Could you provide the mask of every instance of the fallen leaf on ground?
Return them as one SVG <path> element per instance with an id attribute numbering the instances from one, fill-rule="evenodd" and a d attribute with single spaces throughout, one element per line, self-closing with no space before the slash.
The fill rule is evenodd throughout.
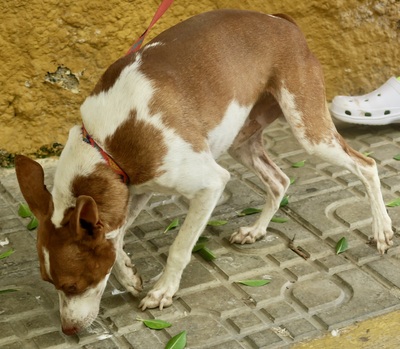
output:
<path id="1" fill-rule="evenodd" d="M 348 243 L 346 238 L 344 237 L 342 237 L 337 243 L 335 248 L 336 254 L 339 254 L 347 250 L 348 248 Z"/>
<path id="2" fill-rule="evenodd" d="M 258 213 L 259 213 L 263 210 L 256 208 L 247 208 L 243 210 L 237 215 L 239 216 L 243 216 L 250 215 Z"/>
<path id="3" fill-rule="evenodd" d="M 170 327 L 172 326 L 172 324 L 163 320 L 157 319 L 145 319 L 137 318 L 137 320 L 143 322 L 144 325 L 149 328 L 152 329 L 158 330 Z"/>
<path id="4" fill-rule="evenodd" d="M 206 224 L 209 226 L 220 226 L 225 225 L 229 222 L 225 220 L 213 220 L 215 221 L 210 221 Z"/>
<path id="5" fill-rule="evenodd" d="M 0 255 L 0 259 L 3 259 L 8 257 L 14 253 L 15 251 L 11 249 L 1 254 Z"/>
<path id="6" fill-rule="evenodd" d="M 33 215 L 31 211 L 30 210 L 28 205 L 20 203 L 22 204 L 19 205 L 18 214 L 19 216 L 23 218 L 32 217 Z"/>
<path id="7" fill-rule="evenodd" d="M 278 223 L 285 223 L 289 220 L 287 218 L 279 217 L 273 217 L 271 220 L 271 222 Z"/>
<path id="8" fill-rule="evenodd" d="M 386 204 L 387 207 L 395 207 L 400 206 L 400 198 L 398 198 Z"/>
<path id="9" fill-rule="evenodd" d="M 290 197 L 286 196 L 281 200 L 280 205 L 280 207 L 284 207 L 288 205 L 289 203 L 289 198 Z"/>
<path id="10" fill-rule="evenodd" d="M 270 283 L 272 281 L 270 280 L 261 279 L 257 280 L 243 280 L 235 282 L 241 284 L 252 287 L 258 287 L 263 286 Z"/>
<path id="11" fill-rule="evenodd" d="M 179 219 L 177 218 L 173 220 L 166 228 L 163 233 L 165 233 L 171 230 L 177 228 L 175 227 L 179 226 Z"/>
<path id="12" fill-rule="evenodd" d="M 303 160 L 292 164 L 292 167 L 295 168 L 300 168 L 304 166 L 306 161 L 307 160 Z"/>
<path id="13" fill-rule="evenodd" d="M 166 349 L 181 349 L 185 348 L 186 344 L 186 336 L 187 332 L 185 331 L 183 331 L 181 332 L 170 339 L 167 344 L 165 348 Z"/>
<path id="14" fill-rule="evenodd" d="M 38 221 L 36 217 L 32 216 L 31 219 L 32 220 L 28 223 L 27 228 L 28 230 L 32 230 L 36 228 L 37 228 L 38 224 Z"/>

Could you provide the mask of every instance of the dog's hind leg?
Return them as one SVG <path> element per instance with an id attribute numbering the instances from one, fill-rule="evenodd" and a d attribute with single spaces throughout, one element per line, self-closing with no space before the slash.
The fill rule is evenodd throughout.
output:
<path id="1" fill-rule="evenodd" d="M 281 115 L 281 111 L 275 100 L 269 95 L 267 95 L 255 105 L 250 114 L 248 121 L 236 138 L 228 153 L 234 158 L 256 174 L 266 186 L 266 202 L 263 208 L 260 216 L 253 226 L 249 227 L 241 227 L 237 232 L 233 233 L 230 239 L 231 243 L 252 243 L 266 235 L 269 222 L 279 207 L 282 199 L 289 185 L 290 180 L 272 160 L 268 156 L 263 145 L 262 132 L 265 126 Z"/>
<path id="2" fill-rule="evenodd" d="M 308 153 L 317 155 L 324 160 L 347 169 L 358 177 L 364 185 L 370 202 L 373 221 L 372 228 L 378 249 L 382 254 L 393 244 L 392 240 L 393 234 L 391 220 L 386 210 L 381 191 L 379 178 L 376 164 L 374 160 L 363 155 L 349 147 L 343 138 L 338 134 L 330 116 L 325 97 L 322 73 L 318 65 L 314 61 L 311 68 L 297 75 L 294 81 L 293 75 L 288 75 L 286 80 L 282 79 L 282 85 L 277 95 L 278 100 L 287 120 L 291 127 L 296 138 Z"/>

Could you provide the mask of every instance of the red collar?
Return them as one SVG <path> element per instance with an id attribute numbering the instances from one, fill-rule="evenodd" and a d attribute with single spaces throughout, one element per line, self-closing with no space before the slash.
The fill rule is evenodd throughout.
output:
<path id="1" fill-rule="evenodd" d="M 97 149 L 110 168 L 117 174 L 119 175 L 123 183 L 124 183 L 129 186 L 130 181 L 129 177 L 126 173 L 115 161 L 115 160 L 100 147 L 89 134 L 85 128 L 83 124 L 82 125 L 82 137 L 83 141 L 89 144 L 96 149 Z"/>

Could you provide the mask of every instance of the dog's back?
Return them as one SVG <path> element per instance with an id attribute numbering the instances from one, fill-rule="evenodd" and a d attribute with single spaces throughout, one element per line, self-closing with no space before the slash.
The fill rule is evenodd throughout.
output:
<path id="1" fill-rule="evenodd" d="M 268 122 L 272 121 L 282 113 L 275 100 L 283 82 L 291 75 L 296 75 L 299 64 L 293 61 L 302 61 L 309 52 L 303 35 L 294 23 L 285 18 L 248 11 L 225 10 L 205 13 L 191 18 L 167 30 L 154 39 L 140 51 L 121 58 L 109 67 L 81 108 L 84 124 L 113 157 L 122 161 L 121 165 L 133 179 L 135 184 L 141 184 L 160 174 L 159 169 L 176 139 L 171 134 L 178 135 L 185 144 L 176 144 L 180 150 L 187 145 L 197 153 L 210 150 L 215 158 L 227 150 L 246 121 L 253 108 L 256 115 L 260 108 L 271 110 Z M 158 148 L 157 154 L 150 156 L 152 147 Z M 127 151 L 136 154 L 127 160 Z"/>

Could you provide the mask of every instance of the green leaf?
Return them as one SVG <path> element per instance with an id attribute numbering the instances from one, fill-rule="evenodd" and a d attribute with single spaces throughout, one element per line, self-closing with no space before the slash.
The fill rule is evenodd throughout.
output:
<path id="1" fill-rule="evenodd" d="M 206 224 L 209 226 L 220 226 L 225 225 L 229 222 L 228 221 L 222 220 L 216 220 L 214 221 L 210 221 Z"/>
<path id="2" fill-rule="evenodd" d="M 209 238 L 205 236 L 200 236 L 197 242 L 198 243 L 207 243 L 209 240 Z"/>
<path id="3" fill-rule="evenodd" d="M 250 215 L 254 214 L 259 213 L 263 210 L 255 208 L 254 208 L 247 208 L 243 210 L 237 215 L 239 216 L 243 216 Z"/>
<path id="4" fill-rule="evenodd" d="M 3 259 L 8 257 L 14 253 L 15 251 L 11 249 L 1 254 L 0 255 L 0 259 Z"/>
<path id="5" fill-rule="evenodd" d="M 285 223 L 289 220 L 287 218 L 279 217 L 273 217 L 271 220 L 271 222 L 278 223 Z"/>
<path id="6" fill-rule="evenodd" d="M 181 332 L 170 339 L 167 344 L 165 348 L 166 349 L 182 349 L 186 347 L 186 331 L 183 331 Z"/>
<path id="7" fill-rule="evenodd" d="M 296 180 L 296 178 L 290 178 L 290 185 L 294 184 Z"/>
<path id="8" fill-rule="evenodd" d="M 33 215 L 31 211 L 30 210 L 28 205 L 24 204 L 21 203 L 18 210 L 18 215 L 23 218 L 32 217 Z"/>
<path id="9" fill-rule="evenodd" d="M 400 161 L 400 154 L 397 154 L 397 155 L 392 158 L 396 160 L 399 161 Z"/>
<path id="10" fill-rule="evenodd" d="M 283 198 L 280 203 L 280 207 L 284 207 L 288 205 L 289 203 L 289 198 L 290 197 L 287 196 L 283 197 Z"/>
<path id="11" fill-rule="evenodd" d="M 164 231 L 163 233 L 165 233 L 171 230 L 177 228 L 175 227 L 179 226 L 179 219 L 177 218 L 173 220 L 167 227 Z"/>
<path id="12" fill-rule="evenodd" d="M 374 153 L 372 152 L 364 152 L 363 155 L 367 157 L 368 157 L 372 154 Z"/>
<path id="13" fill-rule="evenodd" d="M 344 237 L 342 237 L 337 243 L 335 248 L 336 254 L 339 254 L 347 250 L 348 248 L 348 243 L 346 238 Z"/>
<path id="14" fill-rule="evenodd" d="M 206 247 L 204 247 L 200 249 L 196 252 L 199 253 L 205 260 L 210 261 L 215 260 L 216 258 L 215 254 L 209 249 Z"/>
<path id="15" fill-rule="evenodd" d="M 137 318 L 138 321 L 142 321 L 147 328 L 158 330 L 170 327 L 172 326 L 172 324 L 163 320 L 155 319 L 145 319 Z"/>
<path id="16" fill-rule="evenodd" d="M 395 207 L 400 206 L 400 198 L 398 198 L 386 204 L 387 207 Z"/>
<path id="17" fill-rule="evenodd" d="M 5 290 L 0 290 L 0 294 L 11 293 L 11 292 L 15 292 L 18 290 L 14 289 L 3 289 Z"/>
<path id="18" fill-rule="evenodd" d="M 295 168 L 300 168 L 304 166 L 306 161 L 307 160 L 303 160 L 292 164 L 292 167 Z"/>
<path id="19" fill-rule="evenodd" d="M 263 286 L 270 283 L 272 281 L 270 280 L 261 279 L 257 280 L 246 280 L 238 281 L 236 282 L 247 286 L 254 287 L 258 287 Z"/>
<path id="20" fill-rule="evenodd" d="M 38 225 L 38 221 L 36 217 L 33 216 L 32 215 L 31 220 L 27 226 L 28 231 L 29 230 L 33 230 L 33 229 L 37 228 Z"/>
<path id="21" fill-rule="evenodd" d="M 200 236 L 193 249 L 192 248 L 192 252 L 197 252 L 202 249 L 205 248 L 206 245 L 209 240 L 209 238 L 208 237 Z"/>

